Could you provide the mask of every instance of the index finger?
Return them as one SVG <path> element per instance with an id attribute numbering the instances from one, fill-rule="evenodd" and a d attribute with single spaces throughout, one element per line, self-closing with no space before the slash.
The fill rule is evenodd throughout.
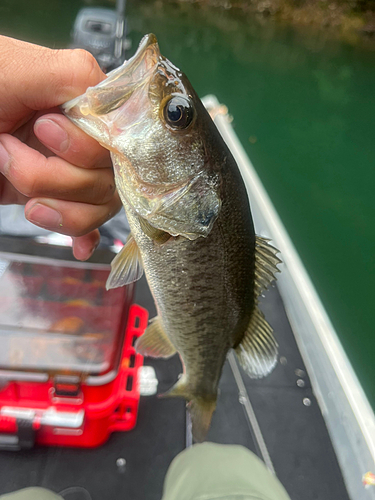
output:
<path id="1" fill-rule="evenodd" d="M 85 92 L 87 87 L 96 85 L 106 77 L 102 71 L 92 54 L 81 49 L 74 49 L 54 50 L 0 35 L 0 61 L 1 65 L 0 80 L 0 94 L 3 119 L 0 124 L 0 132 L 13 132 L 30 112 L 57 106 Z"/>

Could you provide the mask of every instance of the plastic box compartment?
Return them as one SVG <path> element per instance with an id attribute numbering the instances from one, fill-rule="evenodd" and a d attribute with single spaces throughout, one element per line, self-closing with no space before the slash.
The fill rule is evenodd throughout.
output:
<path id="1" fill-rule="evenodd" d="M 144 309 L 132 304 L 134 285 L 106 292 L 105 283 L 110 269 L 110 265 L 77 263 L 0 253 L 0 448 L 15 449 L 30 447 L 35 444 L 92 447 L 103 443 L 113 431 L 130 430 L 136 423 L 139 399 L 139 370 L 144 359 L 134 351 L 134 341 L 146 328 L 148 316 Z"/>

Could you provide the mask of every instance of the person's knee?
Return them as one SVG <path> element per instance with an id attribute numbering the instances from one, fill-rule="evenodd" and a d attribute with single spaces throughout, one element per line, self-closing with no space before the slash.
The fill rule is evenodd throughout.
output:
<path id="1" fill-rule="evenodd" d="M 51 491 L 44 488 L 38 487 L 31 487 L 20 490 L 0 496 L 0 500 L 63 500 L 62 497 Z"/>

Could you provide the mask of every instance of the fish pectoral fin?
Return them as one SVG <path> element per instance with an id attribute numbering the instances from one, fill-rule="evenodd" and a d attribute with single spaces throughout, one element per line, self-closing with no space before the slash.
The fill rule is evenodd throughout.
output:
<path id="1" fill-rule="evenodd" d="M 273 369 L 277 363 L 278 345 L 274 337 L 272 328 L 268 323 L 260 310 L 256 305 L 250 323 L 240 344 L 235 349 L 239 362 L 242 367 L 251 378 L 261 378 L 269 374 Z"/>
<path id="2" fill-rule="evenodd" d="M 158 244 L 162 244 L 169 240 L 172 236 L 168 233 L 152 226 L 147 220 L 142 217 L 138 215 L 139 222 L 141 228 L 144 233 Z"/>
<path id="3" fill-rule="evenodd" d="M 154 317 L 151 321 L 144 334 L 138 338 L 135 344 L 135 348 L 138 353 L 146 356 L 158 358 L 166 358 L 170 357 L 176 353 L 176 350 L 164 331 L 159 317 Z"/>
<path id="4" fill-rule="evenodd" d="M 257 236 L 256 235 L 255 254 L 255 292 L 258 297 L 262 292 L 267 289 L 270 284 L 276 279 L 275 273 L 280 272 L 276 266 L 282 262 L 276 255 L 280 252 L 268 242 L 270 240 Z"/>
<path id="5" fill-rule="evenodd" d="M 204 441 L 209 430 L 213 414 L 216 407 L 217 399 L 216 395 L 211 397 L 195 396 L 190 389 L 186 380 L 186 375 L 183 375 L 177 383 L 168 391 L 159 397 L 180 397 L 185 398 L 188 402 L 187 408 L 188 407 L 192 423 L 192 432 L 195 443 Z"/>
<path id="6" fill-rule="evenodd" d="M 107 280 L 106 285 L 107 290 L 123 286 L 138 280 L 143 274 L 143 267 L 141 261 L 141 257 L 139 249 L 131 233 L 130 234 L 125 245 L 116 256 L 111 263 L 111 271 Z"/>

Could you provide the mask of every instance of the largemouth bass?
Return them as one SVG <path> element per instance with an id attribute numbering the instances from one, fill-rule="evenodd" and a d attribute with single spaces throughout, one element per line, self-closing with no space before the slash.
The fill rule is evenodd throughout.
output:
<path id="1" fill-rule="evenodd" d="M 64 113 L 82 129 L 111 151 L 117 189 L 124 205 L 131 229 L 131 234 L 126 244 L 113 261 L 107 287 L 112 288 L 137 280 L 144 270 L 159 313 L 136 344 L 137 351 L 147 356 L 169 357 L 178 352 L 183 362 L 184 373 L 167 395 L 184 397 L 189 403 L 195 441 L 202 441 L 206 436 L 216 404 L 218 383 L 228 351 L 234 349 L 242 366 L 251 377 L 263 377 L 273 369 L 277 360 L 277 345 L 270 327 L 257 305 L 259 294 L 273 281 L 278 262 L 277 251 L 266 240 L 255 236 L 247 193 L 237 165 L 212 120 L 185 75 L 161 54 L 155 35 L 147 35 L 141 42 L 136 54 L 122 66 L 109 74 L 106 80 L 63 106 Z"/>

